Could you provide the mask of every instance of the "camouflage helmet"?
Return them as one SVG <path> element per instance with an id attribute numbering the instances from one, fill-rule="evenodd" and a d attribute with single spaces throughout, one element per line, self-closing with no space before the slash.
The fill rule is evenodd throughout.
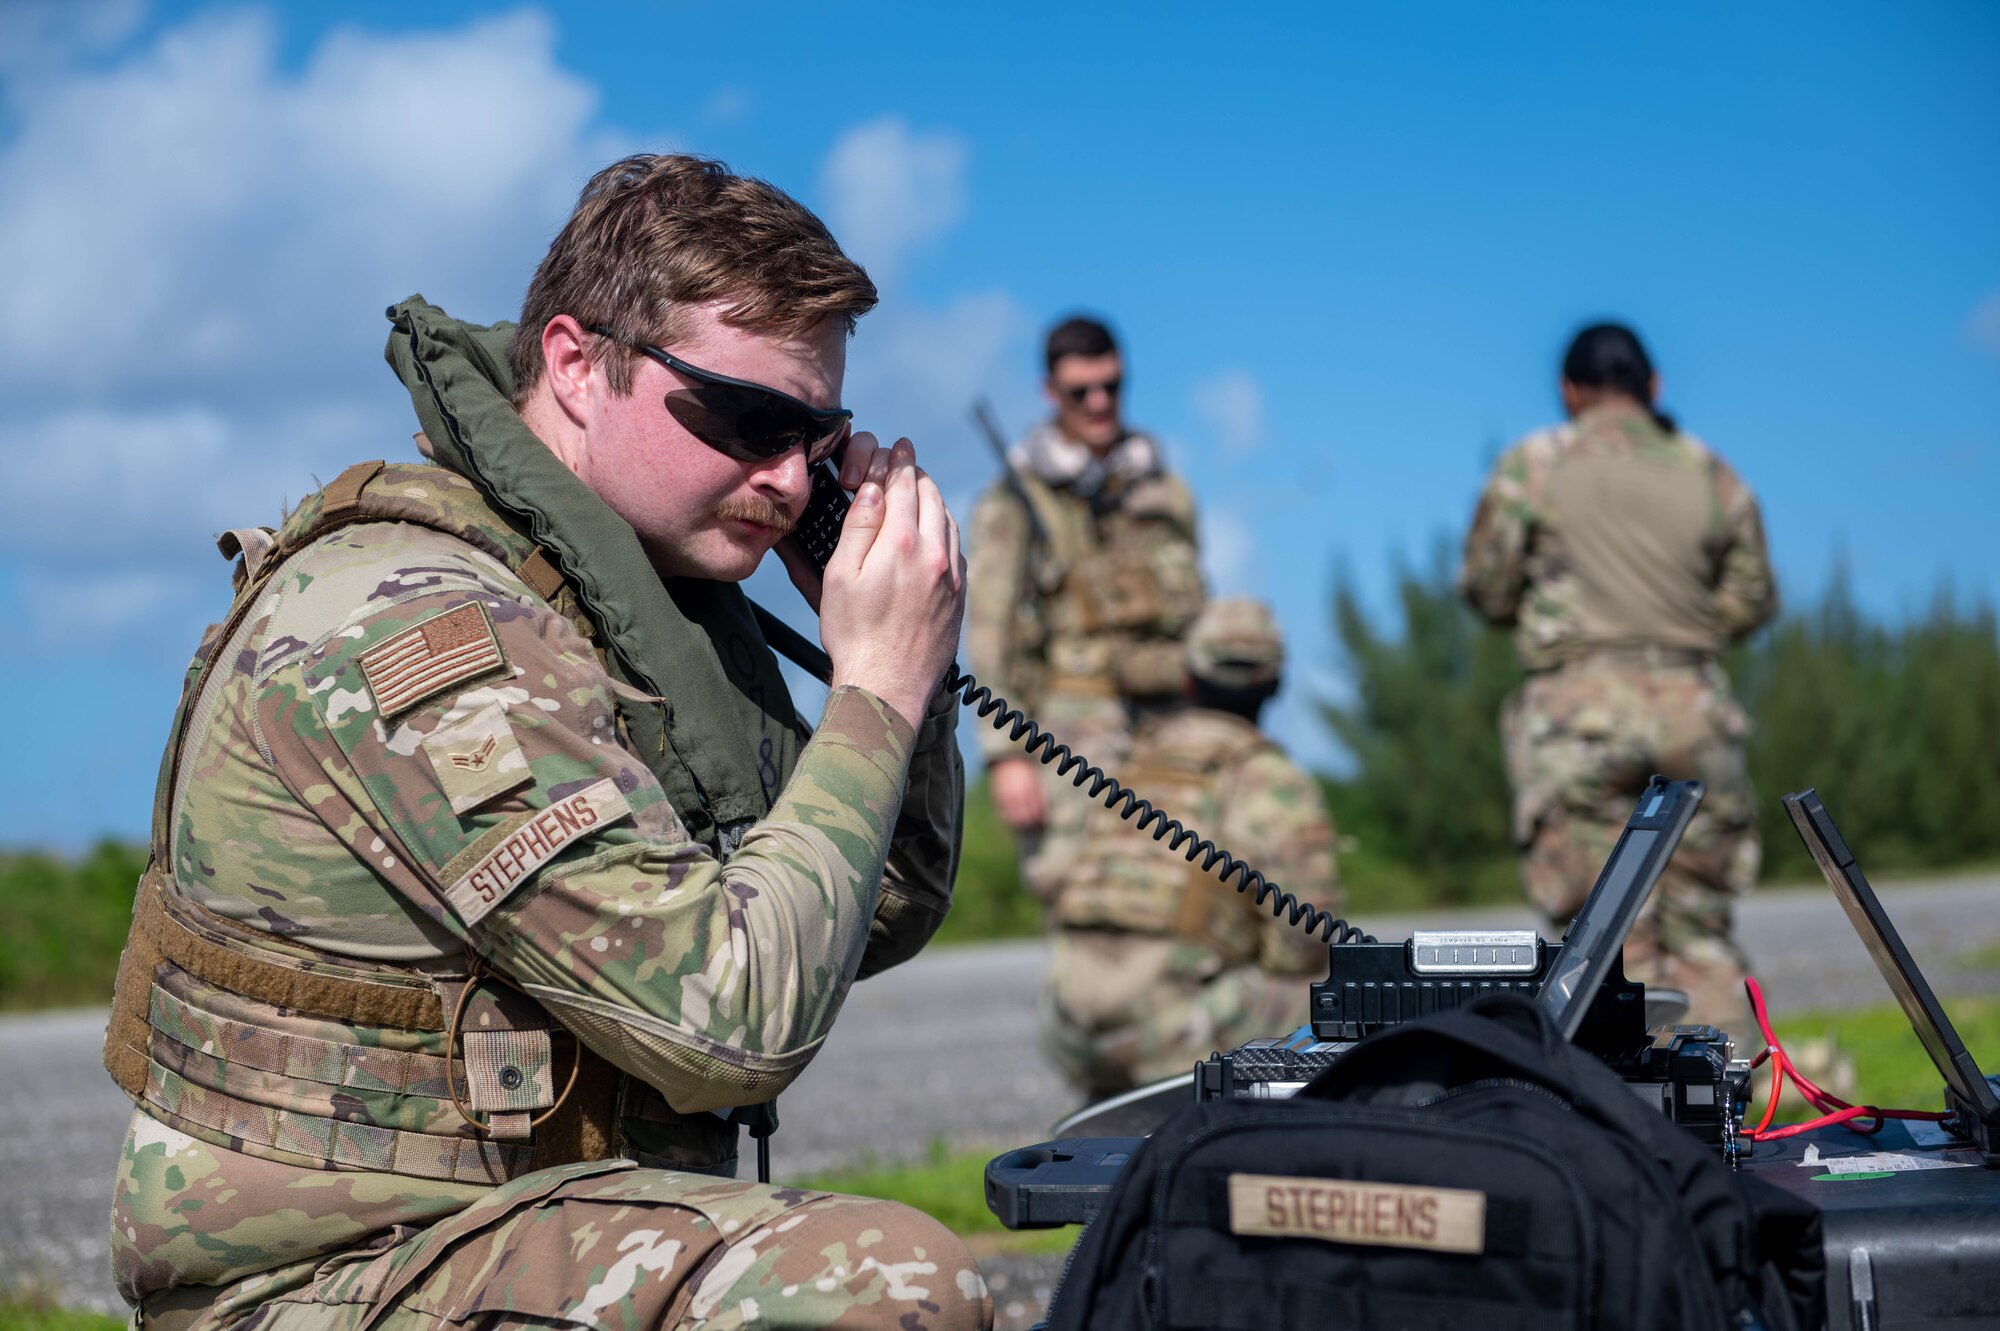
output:
<path id="1" fill-rule="evenodd" d="M 1245 688 L 1277 682 L 1284 656 L 1283 642 L 1272 614 L 1264 603 L 1248 598 L 1227 598 L 1210 601 L 1192 624 L 1184 643 L 1188 673 L 1206 682 L 1224 687 Z"/>

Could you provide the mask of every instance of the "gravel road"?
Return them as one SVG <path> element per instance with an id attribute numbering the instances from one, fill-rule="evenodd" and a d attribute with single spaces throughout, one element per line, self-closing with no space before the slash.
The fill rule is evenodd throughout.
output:
<path id="1" fill-rule="evenodd" d="M 1045 950 L 1038 941 L 939 950 L 856 988 L 822 1055 L 781 1101 L 782 1130 L 774 1140 L 774 1173 L 781 1179 L 836 1164 L 917 1157 L 936 1138 L 957 1145 L 1011 1145 L 1039 1139 L 1050 1121 L 1075 1106 L 1037 1054 L 1035 1004 Z M 66 1305 L 123 1312 L 105 1272 L 105 1228 L 111 1173 L 130 1108 L 97 1063 L 105 1013 L 91 1010 L 0 1017 L 0 1287 L 28 1280 L 50 1287 Z M 1741 931 L 1775 1008 L 1780 1012 L 1879 1005 L 1891 1000 L 1844 916 L 1822 888 L 1761 891 L 1744 905 Z M 1896 884 L 1886 894 L 1892 911 L 1937 988 L 1946 995 L 2000 991 L 2000 876 Z M 1373 917 L 1366 923 L 1379 938 L 1403 937 L 1411 927 L 1532 926 L 1526 911 L 1502 909 L 1427 916 Z M 1999 1065 L 2000 1051 L 1974 1051 Z"/>

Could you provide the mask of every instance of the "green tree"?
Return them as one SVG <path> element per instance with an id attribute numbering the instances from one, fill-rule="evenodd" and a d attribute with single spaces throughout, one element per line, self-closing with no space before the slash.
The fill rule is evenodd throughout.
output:
<path id="1" fill-rule="evenodd" d="M 1372 624 L 1345 569 L 1337 572 L 1333 616 L 1352 687 L 1351 700 L 1322 702 L 1320 710 L 1329 728 L 1354 758 L 1354 774 L 1334 795 L 1343 833 L 1355 838 L 1372 858 L 1388 858 L 1409 868 L 1424 899 L 1407 901 L 1408 906 L 1506 897 L 1517 891 L 1509 859 L 1509 798 L 1497 728 L 1499 705 L 1522 676 L 1504 635 L 1487 628 L 1458 600 L 1453 587 L 1454 552 L 1441 538 L 1423 569 L 1399 562 L 1396 572 L 1399 635 Z M 1356 903 L 1367 903 L 1366 881 L 1353 884 Z"/>
<path id="2" fill-rule="evenodd" d="M 1785 617 L 1771 632 L 1733 655 L 1731 671 L 1755 726 L 1748 750 L 1752 780 L 1759 794 L 1767 877 L 1810 877 L 1814 870 L 1777 800 L 1784 793 L 1815 786 L 1871 867 L 1925 869 L 2000 856 L 2000 635 L 1992 606 L 1982 600 L 1963 609 L 1947 587 L 1938 591 L 1925 615 L 1895 629 L 1872 623 L 1855 607 L 1845 569 L 1838 570 L 1818 605 Z"/>

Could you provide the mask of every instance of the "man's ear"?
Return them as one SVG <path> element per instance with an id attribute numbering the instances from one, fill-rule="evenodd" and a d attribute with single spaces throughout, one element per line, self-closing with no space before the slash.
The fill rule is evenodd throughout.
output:
<path id="1" fill-rule="evenodd" d="M 1661 377 L 1656 373 L 1649 378 L 1649 405 L 1657 404 L 1660 399 L 1662 387 Z"/>
<path id="2" fill-rule="evenodd" d="M 592 358 L 590 351 L 594 336 L 586 332 L 572 315 L 565 314 L 549 319 L 541 335 L 545 382 L 550 395 L 563 413 L 579 426 L 587 425 L 591 411 L 591 399 L 596 377 L 604 372 L 601 364 Z"/>
<path id="3" fill-rule="evenodd" d="M 1063 407 L 1063 399 L 1056 386 L 1052 377 L 1046 377 L 1042 382 L 1042 390 L 1045 398 L 1051 406 L 1059 410 Z"/>

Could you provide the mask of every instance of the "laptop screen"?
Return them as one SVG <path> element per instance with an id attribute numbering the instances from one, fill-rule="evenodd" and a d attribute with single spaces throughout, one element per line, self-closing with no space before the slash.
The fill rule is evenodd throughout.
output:
<path id="1" fill-rule="evenodd" d="M 1584 905 L 1565 931 L 1560 952 L 1536 997 L 1565 1039 L 1573 1038 L 1652 889 L 1674 853 L 1705 791 L 1701 782 L 1655 782 L 1643 794 Z"/>
<path id="2" fill-rule="evenodd" d="M 1996 1098 L 1956 1031 L 1814 790 L 1784 797 L 1784 805 L 1802 839 L 1945 1082 L 1958 1097 L 1988 1119 L 2000 1115 L 2000 1098 Z"/>

